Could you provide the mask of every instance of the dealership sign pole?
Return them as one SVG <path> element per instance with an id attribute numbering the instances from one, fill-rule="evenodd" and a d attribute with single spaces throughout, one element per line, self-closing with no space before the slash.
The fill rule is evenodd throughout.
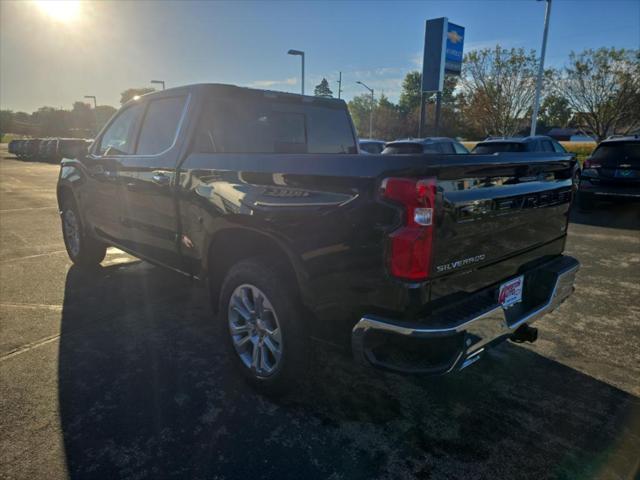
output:
<path id="1" fill-rule="evenodd" d="M 421 93 L 421 107 L 419 129 L 419 136 L 424 137 L 425 109 L 425 100 L 428 94 L 436 93 L 435 136 L 439 132 L 442 95 L 444 85 L 445 74 L 460 75 L 463 56 L 463 49 L 465 28 L 455 24 L 449 23 L 446 17 L 426 20 Z"/>

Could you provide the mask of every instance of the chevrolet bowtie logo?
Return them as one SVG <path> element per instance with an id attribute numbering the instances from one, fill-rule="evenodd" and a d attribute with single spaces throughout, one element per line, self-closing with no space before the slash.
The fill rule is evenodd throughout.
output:
<path id="1" fill-rule="evenodd" d="M 447 33 L 448 38 L 453 44 L 457 44 L 463 40 L 463 36 L 459 35 L 457 31 L 453 30 Z"/>

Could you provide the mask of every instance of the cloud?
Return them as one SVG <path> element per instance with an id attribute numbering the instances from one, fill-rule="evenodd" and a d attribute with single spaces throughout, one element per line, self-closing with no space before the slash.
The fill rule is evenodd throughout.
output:
<path id="1" fill-rule="evenodd" d="M 283 85 L 292 86 L 297 85 L 298 81 L 296 77 L 293 77 L 280 80 L 258 80 L 254 81 L 249 84 L 250 87 L 263 88 L 268 88 Z"/>

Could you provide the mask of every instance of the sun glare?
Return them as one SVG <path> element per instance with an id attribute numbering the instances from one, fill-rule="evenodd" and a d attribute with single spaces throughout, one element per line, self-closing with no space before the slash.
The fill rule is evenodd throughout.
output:
<path id="1" fill-rule="evenodd" d="M 75 20 L 79 17 L 80 11 L 80 0 L 35 0 L 35 4 L 39 10 L 54 20 L 67 23 Z"/>

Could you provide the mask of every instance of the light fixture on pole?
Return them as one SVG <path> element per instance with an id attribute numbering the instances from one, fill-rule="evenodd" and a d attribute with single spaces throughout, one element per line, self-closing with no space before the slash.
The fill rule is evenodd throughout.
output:
<path id="1" fill-rule="evenodd" d="M 153 84 L 158 84 L 162 85 L 162 90 L 166 89 L 165 88 L 165 81 L 163 80 L 151 80 L 150 83 Z"/>
<path id="2" fill-rule="evenodd" d="M 538 115 L 544 70 L 544 66 L 548 33 L 551 8 L 551 4 L 552 0 L 542 0 L 546 1 L 546 5 L 544 27 L 543 38 L 539 68 L 536 85 L 536 90 L 531 123 L 530 135 L 533 136 L 536 134 L 537 117 Z"/>
<path id="3" fill-rule="evenodd" d="M 300 56 L 301 58 L 301 94 L 304 95 L 305 73 L 305 55 L 304 51 L 290 49 L 287 53 L 290 55 L 296 56 Z"/>
<path id="4" fill-rule="evenodd" d="M 357 81 L 356 83 L 359 84 L 365 88 L 371 93 L 371 97 L 370 112 L 369 138 L 372 138 L 373 113 L 374 105 L 374 89 L 373 89 L 369 87 L 361 81 Z"/>

